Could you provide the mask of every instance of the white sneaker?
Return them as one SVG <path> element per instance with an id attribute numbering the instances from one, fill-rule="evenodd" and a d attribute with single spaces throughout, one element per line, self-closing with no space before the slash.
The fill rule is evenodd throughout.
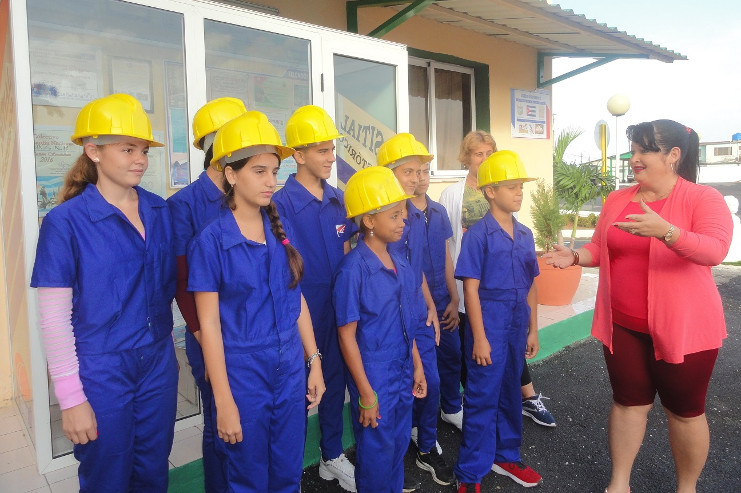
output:
<path id="1" fill-rule="evenodd" d="M 463 411 L 462 409 L 456 413 L 452 414 L 448 414 L 441 411 L 441 419 L 445 422 L 450 424 L 462 431 L 463 417 Z"/>
<path id="2" fill-rule="evenodd" d="M 418 448 L 418 432 L 417 427 L 413 427 L 411 430 L 411 439 L 415 446 L 416 447 Z M 438 454 L 442 455 L 442 449 L 438 441 L 436 441 L 436 447 Z"/>
<path id="3" fill-rule="evenodd" d="M 329 460 L 320 459 L 319 468 L 319 477 L 325 480 L 332 480 L 337 479 L 340 485 L 344 490 L 352 493 L 356 492 L 355 477 L 354 473 L 355 469 L 354 465 L 348 460 L 344 453 L 335 459 Z"/>

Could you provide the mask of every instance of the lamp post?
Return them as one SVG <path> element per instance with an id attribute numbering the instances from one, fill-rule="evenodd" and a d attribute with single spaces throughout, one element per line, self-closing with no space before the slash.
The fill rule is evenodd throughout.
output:
<path id="1" fill-rule="evenodd" d="M 619 117 L 627 113 L 630 108 L 630 100 L 625 94 L 614 94 L 607 102 L 607 109 L 615 118 L 615 164 L 616 162 L 615 170 L 617 183 L 619 186 L 620 180 L 619 174 L 620 172 L 620 163 L 621 165 L 619 150 L 618 116 Z"/>

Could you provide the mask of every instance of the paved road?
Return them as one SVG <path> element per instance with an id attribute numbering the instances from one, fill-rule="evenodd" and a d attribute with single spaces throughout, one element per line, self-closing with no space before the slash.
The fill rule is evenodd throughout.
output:
<path id="1" fill-rule="evenodd" d="M 542 485 L 530 491 L 576 493 L 602 493 L 608 481 L 610 470 L 605 426 L 611 398 L 606 371 L 599 343 L 591 338 L 572 346 L 531 367 L 536 389 L 553 399 L 547 402 L 559 425 L 550 429 L 538 426 L 528 419 L 524 424 L 523 460 L 535 468 L 544 478 Z M 698 486 L 698 493 L 741 493 L 741 356 L 741 267 L 722 266 L 714 269 L 724 303 L 729 336 L 720 354 L 709 390 L 707 413 L 710 424 L 711 444 L 709 458 Z M 664 415 L 658 403 L 650 415 L 645 441 L 636 462 L 631 484 L 633 493 L 669 493 L 675 491 L 676 486 Z M 303 486 L 304 493 L 342 493 L 336 483 L 325 482 L 318 478 L 317 466 L 305 471 Z M 451 463 L 457 456 L 460 434 L 448 424 L 439 423 L 439 440 L 444 450 L 444 455 Z M 441 487 L 432 482 L 429 475 L 416 468 L 411 451 L 406 458 L 406 471 L 423 482 L 421 493 L 454 492 L 454 487 Z M 491 473 L 484 480 L 481 492 L 521 492 L 526 491 L 510 480 Z"/>

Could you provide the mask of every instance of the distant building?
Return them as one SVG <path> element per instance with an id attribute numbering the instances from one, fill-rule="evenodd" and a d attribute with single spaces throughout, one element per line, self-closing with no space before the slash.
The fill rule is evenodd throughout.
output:
<path id="1" fill-rule="evenodd" d="M 731 141 L 709 142 L 700 142 L 700 161 L 701 165 L 721 164 L 741 164 L 741 141 L 737 140 Z"/>

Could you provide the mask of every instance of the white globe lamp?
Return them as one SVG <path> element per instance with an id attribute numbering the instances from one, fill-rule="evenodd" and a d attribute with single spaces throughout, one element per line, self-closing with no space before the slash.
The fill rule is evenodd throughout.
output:
<path id="1" fill-rule="evenodd" d="M 608 99 L 607 104 L 607 109 L 615 118 L 615 175 L 618 185 L 620 180 L 620 169 L 622 162 L 620 161 L 619 144 L 618 117 L 625 115 L 630 108 L 630 101 L 627 95 L 621 94 L 615 94 Z"/>

